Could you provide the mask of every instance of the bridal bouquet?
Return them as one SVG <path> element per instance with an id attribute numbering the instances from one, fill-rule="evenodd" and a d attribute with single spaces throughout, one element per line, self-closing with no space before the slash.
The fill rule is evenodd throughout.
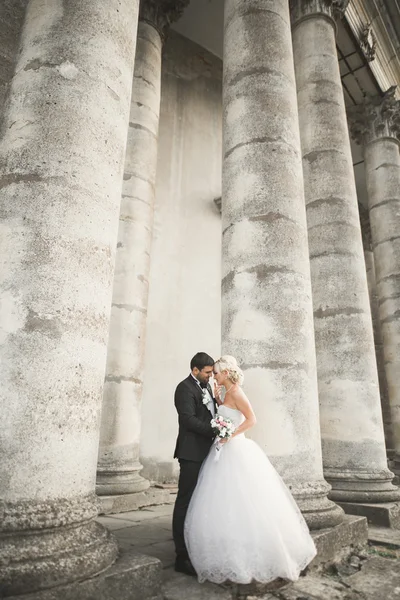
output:
<path id="1" fill-rule="evenodd" d="M 217 436 L 216 439 L 216 450 L 220 450 L 223 446 L 219 444 L 219 439 L 226 439 L 231 437 L 235 430 L 235 426 L 232 421 L 225 417 L 219 414 L 217 414 L 211 421 L 211 425 Z"/>

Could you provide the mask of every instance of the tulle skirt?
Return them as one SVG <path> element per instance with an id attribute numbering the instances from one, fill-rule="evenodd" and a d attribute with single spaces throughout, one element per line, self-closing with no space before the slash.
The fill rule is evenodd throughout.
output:
<path id="1" fill-rule="evenodd" d="M 213 445 L 201 469 L 197 486 L 191 500 L 185 523 L 185 540 L 191 561 L 197 573 L 199 582 L 210 581 L 216 583 L 228 581 L 245 584 L 254 580 L 264 584 L 278 577 L 295 581 L 301 572 L 316 555 L 316 549 L 306 524 L 291 494 L 263 451 L 255 442 L 240 435 L 228 442 L 218 453 Z"/>

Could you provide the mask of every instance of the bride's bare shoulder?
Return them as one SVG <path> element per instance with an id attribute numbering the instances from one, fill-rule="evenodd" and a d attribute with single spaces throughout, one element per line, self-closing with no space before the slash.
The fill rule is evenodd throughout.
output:
<path id="1" fill-rule="evenodd" d="M 234 391 L 233 389 L 232 398 L 236 401 L 238 401 L 243 400 L 248 402 L 248 399 L 242 388 L 239 386 L 238 385 L 235 389 Z"/>

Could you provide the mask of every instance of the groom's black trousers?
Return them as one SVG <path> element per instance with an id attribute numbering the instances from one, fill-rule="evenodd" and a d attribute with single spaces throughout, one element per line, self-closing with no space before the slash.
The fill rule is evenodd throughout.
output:
<path id="1" fill-rule="evenodd" d="M 174 508 L 173 517 L 173 535 L 177 557 L 187 558 L 188 556 L 184 538 L 184 524 L 188 507 L 193 493 L 196 486 L 202 462 L 191 461 L 183 459 L 179 459 L 180 467 L 180 473 L 178 487 L 178 492 Z"/>

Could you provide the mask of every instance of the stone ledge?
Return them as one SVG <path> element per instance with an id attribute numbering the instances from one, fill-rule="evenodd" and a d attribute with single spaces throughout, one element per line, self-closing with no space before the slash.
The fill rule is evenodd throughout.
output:
<path id="1" fill-rule="evenodd" d="M 162 566 L 160 560 L 130 551 L 121 551 L 120 555 L 113 565 L 95 577 L 66 585 L 30 594 L 8 597 L 7 600 L 162 600 L 161 586 L 162 574 Z"/>
<path id="2" fill-rule="evenodd" d="M 368 528 L 368 537 L 369 541 L 376 545 L 387 546 L 393 548 L 400 548 L 400 530 L 393 529 L 381 527 L 376 527 L 372 526 Z"/>
<path id="3" fill-rule="evenodd" d="M 124 494 L 112 496 L 98 496 L 100 508 L 99 514 L 103 515 L 129 512 L 135 510 L 154 505 L 171 504 L 175 502 L 175 488 L 165 488 L 151 487 L 144 491 L 131 494 Z"/>
<path id="4" fill-rule="evenodd" d="M 310 565 L 309 569 L 319 568 L 324 565 L 338 562 L 348 557 L 357 548 L 363 547 L 367 544 L 368 538 L 368 530 L 367 519 L 361 516 L 345 515 L 344 520 L 339 524 L 331 528 L 313 531 L 312 536 L 316 545 L 318 553 Z"/>
<path id="5" fill-rule="evenodd" d="M 369 523 L 376 526 L 387 527 L 394 529 L 400 529 L 400 503 L 379 503 L 381 504 L 365 503 L 336 502 L 342 507 L 346 514 L 349 514 L 367 517 Z"/>

